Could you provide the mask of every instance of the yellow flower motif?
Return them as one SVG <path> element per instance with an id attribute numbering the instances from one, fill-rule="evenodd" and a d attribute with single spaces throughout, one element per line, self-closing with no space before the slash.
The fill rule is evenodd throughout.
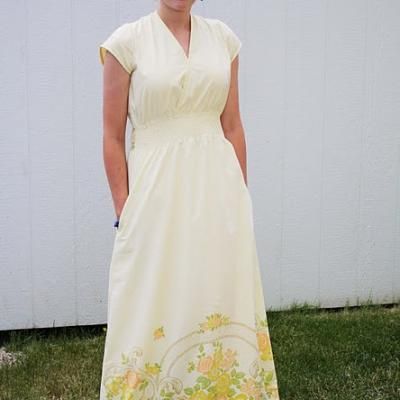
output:
<path id="1" fill-rule="evenodd" d="M 272 353 L 270 351 L 266 350 L 267 351 L 262 352 L 260 356 L 261 360 L 265 361 L 272 360 Z"/>
<path id="2" fill-rule="evenodd" d="M 207 374 L 207 376 L 210 380 L 214 381 L 218 378 L 219 374 L 219 372 L 218 367 L 214 364 L 212 368 L 211 368 Z"/>
<path id="3" fill-rule="evenodd" d="M 165 337 L 164 331 L 164 327 L 162 326 L 160 326 L 160 327 L 154 330 L 153 335 L 154 340 L 157 340 L 163 337 Z"/>
<path id="4" fill-rule="evenodd" d="M 213 330 L 218 328 L 219 327 L 224 325 L 228 325 L 230 322 L 229 316 L 225 316 L 220 313 L 215 313 L 205 317 L 208 320 L 199 324 L 200 326 L 201 331 Z"/>
<path id="5" fill-rule="evenodd" d="M 148 363 L 145 364 L 145 369 L 147 373 L 154 375 L 157 375 L 161 370 L 161 368 L 159 364 L 157 363 L 152 364 Z"/>
<path id="6" fill-rule="evenodd" d="M 216 384 L 216 388 L 218 393 L 226 393 L 230 390 L 229 389 L 231 383 L 231 379 L 229 374 L 227 373 L 222 373 L 217 379 Z"/>
<path id="7" fill-rule="evenodd" d="M 236 395 L 234 398 L 233 396 L 233 400 L 247 400 L 248 398 L 248 396 L 244 394 L 240 394 Z"/>
<path id="8" fill-rule="evenodd" d="M 268 329 L 268 322 L 266 314 L 262 316 L 256 314 L 255 316 L 255 320 L 257 329 Z"/>
<path id="9" fill-rule="evenodd" d="M 190 400 L 208 400 L 208 395 L 203 390 L 199 390 L 195 392 L 190 396 Z"/>
<path id="10" fill-rule="evenodd" d="M 219 364 L 222 360 L 223 358 L 223 354 L 221 350 L 218 350 L 214 352 L 214 359 L 215 363 L 219 365 Z"/>
<path id="11" fill-rule="evenodd" d="M 142 381 L 141 377 L 140 376 L 137 372 L 130 370 L 128 370 L 125 374 L 126 382 L 128 387 L 131 388 L 136 388 Z"/>
<path id="12" fill-rule="evenodd" d="M 120 390 L 120 386 L 122 382 L 122 381 L 121 377 L 117 377 L 113 379 L 111 379 L 113 380 L 106 385 L 107 391 L 107 393 L 111 394 L 113 396 L 117 396 Z"/>

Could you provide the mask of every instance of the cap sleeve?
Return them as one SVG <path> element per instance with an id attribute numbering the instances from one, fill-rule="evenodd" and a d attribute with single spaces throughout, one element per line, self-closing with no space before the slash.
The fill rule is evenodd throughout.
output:
<path id="1" fill-rule="evenodd" d="M 229 53 L 230 59 L 232 62 L 234 59 L 238 54 L 242 45 L 241 41 L 234 31 L 225 23 L 223 21 L 219 21 L 221 26 L 224 39 L 226 45 Z"/>
<path id="2" fill-rule="evenodd" d="M 125 23 L 117 28 L 110 34 L 108 38 L 99 45 L 99 50 L 100 60 L 101 64 L 104 64 L 105 56 L 108 50 L 118 61 L 127 72 L 131 74 L 135 67 L 133 45 L 134 44 L 132 31 L 132 27 L 129 23 Z"/>

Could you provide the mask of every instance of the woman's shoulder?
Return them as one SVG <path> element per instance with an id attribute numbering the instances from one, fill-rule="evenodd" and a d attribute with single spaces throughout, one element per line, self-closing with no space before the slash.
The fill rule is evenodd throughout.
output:
<path id="1" fill-rule="evenodd" d="M 232 61 L 236 56 L 240 49 L 242 44 L 241 40 L 234 30 L 230 26 L 229 24 L 218 18 L 198 16 L 202 24 L 210 30 L 214 34 L 219 37 L 227 47 Z"/>
<path id="2" fill-rule="evenodd" d="M 150 14 L 139 17 L 133 20 L 123 22 L 113 28 L 108 34 L 103 43 L 112 42 L 117 42 L 126 47 L 134 46 L 138 34 L 140 34 L 144 29 L 148 22 Z"/>
<path id="3" fill-rule="evenodd" d="M 114 55 L 127 72 L 131 73 L 136 67 L 137 51 L 137 43 L 140 42 L 138 35 L 143 30 L 149 15 L 145 15 L 133 20 L 124 22 L 116 26 L 100 44 L 99 46 L 100 52 L 100 60 L 102 64 L 104 64 L 106 52 L 109 51 Z"/>
<path id="4" fill-rule="evenodd" d="M 125 35 L 132 35 L 141 30 L 146 24 L 149 19 L 149 15 L 143 15 L 133 20 L 127 21 L 124 22 L 114 28 L 114 32 L 118 32 Z"/>
<path id="5" fill-rule="evenodd" d="M 206 17 L 198 15 L 195 16 L 204 24 L 202 25 L 204 25 L 213 30 L 219 34 L 225 35 L 231 31 L 233 31 L 232 30 L 228 24 L 222 20 L 218 18 L 212 17 Z"/>

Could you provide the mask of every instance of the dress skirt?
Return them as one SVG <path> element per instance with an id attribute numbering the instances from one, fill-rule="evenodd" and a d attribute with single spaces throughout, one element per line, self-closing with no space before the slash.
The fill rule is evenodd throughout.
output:
<path id="1" fill-rule="evenodd" d="M 110 270 L 108 320 L 103 371 L 102 399 L 279 399 L 253 228 L 252 203 L 233 145 L 224 136 L 218 115 L 211 113 L 197 113 L 164 120 L 133 132 L 133 140 L 128 157 L 129 179 L 129 196 L 122 210 L 119 227 L 116 233 Z"/>

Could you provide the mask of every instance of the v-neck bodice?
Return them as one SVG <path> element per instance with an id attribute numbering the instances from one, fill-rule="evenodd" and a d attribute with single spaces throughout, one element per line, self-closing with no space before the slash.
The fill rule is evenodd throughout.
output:
<path id="1" fill-rule="evenodd" d="M 188 51 L 186 52 L 182 45 L 178 40 L 175 35 L 162 19 L 157 10 L 154 10 L 153 13 L 156 19 L 159 20 L 161 25 L 164 26 L 167 32 L 171 37 L 172 41 L 174 41 L 182 50 L 183 55 L 186 59 L 190 59 L 192 46 L 193 44 L 193 40 L 195 28 L 194 23 L 194 17 L 192 13 L 190 15 L 190 29 L 189 40 Z"/>
<path id="2" fill-rule="evenodd" d="M 230 85 L 231 62 L 241 48 L 241 41 L 225 23 L 217 19 L 191 14 L 191 33 L 188 56 L 174 34 L 169 29 L 155 10 L 150 13 L 134 21 L 120 25 L 100 46 L 100 58 L 103 63 L 106 50 L 111 52 L 131 76 L 128 113 L 132 127 L 142 127 L 167 118 L 190 114 L 205 113 L 221 114 L 225 106 Z"/>

